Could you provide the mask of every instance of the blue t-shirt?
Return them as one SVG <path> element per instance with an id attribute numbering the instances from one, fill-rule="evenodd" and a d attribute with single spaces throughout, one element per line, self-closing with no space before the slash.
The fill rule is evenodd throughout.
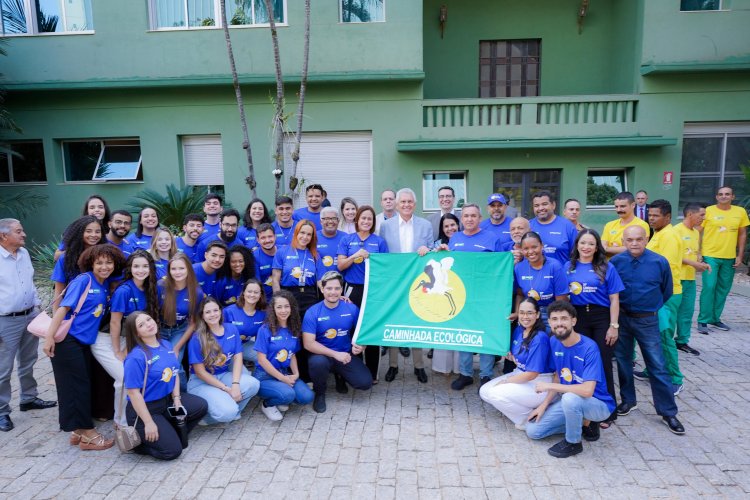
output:
<path id="1" fill-rule="evenodd" d="M 292 226 L 287 228 L 282 228 L 275 220 L 272 224 L 276 237 L 276 244 L 277 248 L 280 248 L 291 243 L 293 237 L 295 225 L 293 220 Z"/>
<path id="2" fill-rule="evenodd" d="M 543 242 L 545 255 L 558 261 L 561 265 L 569 261 L 570 254 L 578 234 L 576 227 L 569 221 L 563 217 L 555 216 L 554 220 L 547 224 L 542 224 L 535 218 L 530 221 L 530 230 L 539 234 Z"/>
<path id="3" fill-rule="evenodd" d="M 609 295 L 622 292 L 625 288 L 615 268 L 608 262 L 604 283 L 595 271 L 591 263 L 584 263 L 578 262 L 574 271 L 570 270 L 572 264 L 568 262 L 565 267 L 566 276 L 569 284 L 570 298 L 571 303 L 576 306 L 582 306 L 590 304 L 606 307 L 610 307 L 610 300 Z"/>
<path id="4" fill-rule="evenodd" d="M 186 321 L 196 310 L 198 306 L 202 301 L 204 297 L 204 293 L 199 286 L 196 290 L 196 303 L 191 305 L 189 298 L 188 288 L 186 287 L 180 290 L 176 290 L 176 325 L 180 325 Z M 157 287 L 160 308 L 163 307 L 165 296 L 165 289 L 162 281 L 160 282 Z M 164 323 L 164 317 L 160 320 Z"/>
<path id="5" fill-rule="evenodd" d="M 71 276 L 66 276 L 64 269 L 65 257 L 66 253 L 62 253 L 58 259 L 55 263 L 51 277 L 51 281 L 59 283 L 66 284 L 78 275 L 78 274 Z"/>
<path id="6" fill-rule="evenodd" d="M 295 248 L 291 245 L 279 248 L 275 255 L 272 266 L 273 270 L 281 270 L 280 286 L 284 287 L 307 286 L 315 286 L 318 279 L 322 276 L 320 259 L 314 259 L 310 251 L 306 249 L 302 250 Z"/>
<path id="7" fill-rule="evenodd" d="M 515 286 L 521 289 L 523 296 L 535 298 L 540 306 L 547 306 L 555 300 L 555 296 L 568 295 L 568 285 L 566 277 L 561 265 L 555 260 L 547 258 L 540 270 L 533 269 L 528 261 L 524 259 L 515 266 L 514 270 Z"/>
<path id="8" fill-rule="evenodd" d="M 317 234 L 317 250 L 321 260 L 321 262 L 325 272 L 332 270 L 337 271 L 338 246 L 342 238 L 343 238 L 348 234 L 337 230 L 336 234 L 332 237 L 327 237 L 322 231 Z"/>
<path id="9" fill-rule="evenodd" d="M 236 302 L 238 298 L 242 293 L 244 283 L 242 279 L 235 279 L 230 276 L 218 279 L 214 285 L 215 297 L 220 303 L 223 308 Z"/>
<path id="10" fill-rule="evenodd" d="M 235 245 L 240 245 L 244 243 L 239 237 L 239 235 L 235 235 L 235 238 L 230 241 L 223 240 L 218 233 L 207 237 L 205 232 L 196 245 L 194 260 L 197 263 L 205 261 L 205 254 L 209 244 L 216 241 L 221 241 L 229 248 Z"/>
<path id="11" fill-rule="evenodd" d="M 151 246 L 153 237 L 152 235 L 143 234 L 139 237 L 134 233 L 129 237 L 132 239 L 131 243 L 134 250 L 140 248 L 140 249 L 149 250 Z"/>
<path id="12" fill-rule="evenodd" d="M 197 242 L 192 246 L 188 246 L 184 241 L 182 237 L 177 237 L 175 240 L 178 251 L 183 252 L 193 263 L 197 263 L 196 256 L 196 252 L 199 246 Z"/>
<path id="13" fill-rule="evenodd" d="M 126 258 L 136 249 L 125 237 L 120 244 L 116 244 L 107 238 L 106 243 L 110 244 L 116 247 L 121 250 Z"/>
<path id="14" fill-rule="evenodd" d="M 242 345 L 241 338 L 239 333 L 234 325 L 225 323 L 224 325 L 224 334 L 220 336 L 213 333 L 215 339 L 219 345 L 221 352 L 212 368 L 207 366 L 207 371 L 215 375 L 219 375 L 227 372 L 232 369 L 232 362 L 235 355 L 242 353 Z M 200 334 L 196 332 L 192 336 L 189 342 L 188 349 L 189 362 L 191 366 L 190 370 L 191 374 L 195 372 L 192 365 L 197 364 L 202 364 L 204 360 L 201 347 Z"/>
<path id="15" fill-rule="evenodd" d="M 488 231 L 480 230 L 472 235 L 467 235 L 462 231 L 457 232 L 452 235 L 449 241 L 448 246 L 451 251 L 476 252 L 494 252 L 496 244 L 496 236 Z"/>
<path id="16" fill-rule="evenodd" d="M 523 347 L 523 337 L 524 327 L 519 325 L 513 330 L 511 351 L 516 360 L 517 367 L 522 371 L 526 372 L 549 373 L 554 371 L 551 361 L 548 335 L 546 331 L 538 331 L 525 350 Z"/>
<path id="17" fill-rule="evenodd" d="M 109 292 L 107 282 L 99 284 L 91 271 L 79 275 L 71 281 L 59 306 L 70 308 L 64 319 L 70 319 L 90 279 L 91 284 L 86 298 L 79 312 L 72 322 L 69 333 L 83 344 L 92 345 L 97 337 L 101 320 L 109 305 Z"/>
<path id="18" fill-rule="evenodd" d="M 213 238 L 219 234 L 220 230 L 220 222 L 215 224 L 210 224 L 204 221 L 203 228 L 203 233 L 199 237 L 197 241 L 198 243 L 202 243 L 206 238 Z"/>
<path id="19" fill-rule="evenodd" d="M 360 248 L 364 248 L 368 253 L 388 253 L 388 246 L 384 239 L 375 234 L 369 235 L 364 241 L 360 239 L 359 235 L 356 233 L 347 234 L 340 240 L 337 252 L 341 255 L 348 257 L 357 252 Z M 356 260 L 342 273 L 347 283 L 356 284 L 364 284 L 365 272 L 365 265 L 364 258 L 358 262 Z"/>
<path id="20" fill-rule="evenodd" d="M 497 245 L 503 245 L 512 240 L 510 232 L 510 225 L 511 219 L 507 217 L 499 224 L 493 224 L 489 218 L 481 221 L 479 225 L 480 228 L 495 235 L 497 239 Z"/>
<path id="21" fill-rule="evenodd" d="M 257 231 L 255 228 L 251 228 L 241 227 L 238 235 L 243 245 L 253 250 L 258 247 L 257 238 Z"/>
<path id="22" fill-rule="evenodd" d="M 149 348 L 150 356 L 145 352 L 141 346 L 136 346 L 127 356 L 124 361 L 124 381 L 126 389 L 142 389 L 146 366 L 146 359 L 148 359 L 149 368 L 145 386 L 144 401 L 149 402 L 159 400 L 171 394 L 174 388 L 175 380 L 179 370 L 179 364 L 171 343 L 162 339 L 158 348 Z"/>
<path id="23" fill-rule="evenodd" d="M 320 211 L 316 213 L 309 210 L 309 207 L 303 207 L 298 209 L 293 212 L 293 220 L 296 222 L 306 219 L 311 221 L 315 226 L 317 231 L 321 231 L 322 227 L 320 219 Z"/>
<path id="24" fill-rule="evenodd" d="M 126 317 L 133 312 L 139 310 L 144 312 L 147 308 L 147 299 L 144 291 L 139 289 L 132 280 L 128 280 L 121 283 L 116 289 L 112 295 L 111 304 L 110 308 L 112 312 L 122 313 L 123 317 Z"/>
<path id="25" fill-rule="evenodd" d="M 258 331 L 266 317 L 265 311 L 256 310 L 252 316 L 247 315 L 242 308 L 236 304 L 232 304 L 223 310 L 223 315 L 224 321 L 230 323 L 236 327 L 240 334 L 241 339 L 243 343 L 255 340 Z"/>
<path id="26" fill-rule="evenodd" d="M 216 271 L 210 274 L 205 271 L 202 263 L 195 263 L 193 267 L 196 279 L 204 294 L 216 298 L 215 291 L 215 285 L 217 278 L 217 273 Z"/>
<path id="27" fill-rule="evenodd" d="M 166 276 L 168 269 L 169 259 L 156 259 L 155 257 L 154 261 L 156 272 L 156 277 L 157 281 L 160 280 Z"/>
<path id="28" fill-rule="evenodd" d="M 272 267 L 274 260 L 274 255 L 268 255 L 260 246 L 253 251 L 256 270 L 256 278 L 263 284 L 265 295 L 269 301 L 273 294 L 271 273 L 272 275 Z"/>
<path id="29" fill-rule="evenodd" d="M 304 317 L 302 328 L 303 332 L 317 335 L 315 340 L 326 347 L 338 352 L 351 352 L 352 342 L 351 334 L 356 326 L 360 309 L 354 304 L 340 301 L 335 308 L 328 308 L 323 300 L 309 308 Z"/>
<path id="30" fill-rule="evenodd" d="M 605 376 L 599 350 L 594 340 L 580 334 L 580 341 L 571 347 L 566 347 L 553 335 L 549 340 L 551 355 L 560 383 L 566 385 L 580 384 L 587 381 L 596 381 L 595 391 L 592 396 L 606 404 L 610 412 L 614 410 L 616 405 L 607 390 Z"/>
<path id="31" fill-rule="evenodd" d="M 267 325 L 262 325 L 258 331 L 255 343 L 253 349 L 258 352 L 264 354 L 273 367 L 284 374 L 290 374 L 290 367 L 293 355 L 300 350 L 301 344 L 299 339 L 294 337 L 290 331 L 286 328 L 278 328 L 276 334 L 273 334 Z M 256 371 L 262 373 L 267 373 L 259 362 L 256 366 Z"/>

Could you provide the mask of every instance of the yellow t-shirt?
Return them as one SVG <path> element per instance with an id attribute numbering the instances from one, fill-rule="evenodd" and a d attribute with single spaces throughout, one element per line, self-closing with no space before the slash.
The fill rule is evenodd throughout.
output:
<path id="1" fill-rule="evenodd" d="M 647 248 L 660 255 L 666 258 L 669 264 L 673 280 L 673 294 L 677 295 L 682 293 L 681 277 L 682 257 L 684 253 L 682 240 L 671 225 L 667 225 L 659 231 L 655 232 L 648 244 Z"/>
<path id="2" fill-rule="evenodd" d="M 690 229 L 682 223 L 673 226 L 674 230 L 682 240 L 684 247 L 683 259 L 687 259 L 697 261 L 700 250 L 700 233 L 695 229 Z M 696 269 L 692 266 L 686 264 L 682 264 L 681 271 L 681 280 L 695 281 Z"/>
<path id="3" fill-rule="evenodd" d="M 640 226 L 646 231 L 646 235 L 649 236 L 650 229 L 647 223 L 638 217 L 634 217 L 628 224 L 622 225 L 619 218 L 606 224 L 604 227 L 601 237 L 604 246 L 623 246 L 622 240 L 624 231 L 627 227 L 634 226 Z"/>
<path id="4" fill-rule="evenodd" d="M 703 225 L 704 229 L 703 236 L 703 255 L 714 258 L 735 259 L 737 255 L 738 229 L 750 225 L 747 213 L 742 207 L 733 206 L 728 210 L 720 210 L 716 204 L 706 208 L 706 215 Z"/>

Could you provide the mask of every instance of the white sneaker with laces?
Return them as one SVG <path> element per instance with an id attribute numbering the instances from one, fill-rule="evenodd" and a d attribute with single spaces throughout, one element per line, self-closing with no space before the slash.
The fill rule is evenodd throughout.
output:
<path id="1" fill-rule="evenodd" d="M 289 410 L 289 406 L 287 405 L 277 405 L 276 408 L 281 412 L 285 412 Z"/>
<path id="2" fill-rule="evenodd" d="M 267 418 L 272 421 L 280 421 L 284 418 L 282 414 L 276 406 L 267 407 L 263 404 L 261 404 L 262 411 Z"/>

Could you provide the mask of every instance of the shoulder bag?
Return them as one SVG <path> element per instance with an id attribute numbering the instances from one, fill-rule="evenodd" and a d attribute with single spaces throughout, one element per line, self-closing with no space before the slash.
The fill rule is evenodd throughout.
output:
<path id="1" fill-rule="evenodd" d="M 52 321 L 51 316 L 47 313 L 46 309 L 51 308 L 53 303 L 63 297 L 69 285 L 68 285 L 54 300 L 31 321 L 27 327 L 28 331 L 40 338 L 45 339 Z M 69 318 L 63 320 L 54 335 L 54 341 L 57 343 L 61 342 L 66 336 L 76 316 L 80 311 L 88 295 L 88 292 L 91 286 L 91 277 L 88 275 L 89 281 L 84 290 L 74 311 L 73 310 Z"/>
<path id="2" fill-rule="evenodd" d="M 128 425 L 122 426 L 117 428 L 115 434 L 115 440 L 119 449 L 123 452 L 129 452 L 141 444 L 141 439 L 136 429 L 137 422 L 139 417 L 137 416 L 132 426 Z M 146 358 L 144 379 L 141 394 L 145 394 L 145 391 L 149 366 L 148 359 L 146 354 L 144 351 L 144 357 Z M 121 392 L 119 400 L 119 406 L 120 414 L 123 414 L 125 410 L 123 404 L 125 388 L 123 379 Z"/>

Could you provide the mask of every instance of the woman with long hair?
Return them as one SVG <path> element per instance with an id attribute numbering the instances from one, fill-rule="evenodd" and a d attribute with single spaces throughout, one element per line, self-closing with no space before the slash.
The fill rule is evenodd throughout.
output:
<path id="1" fill-rule="evenodd" d="M 265 203 L 259 198 L 254 198 L 247 205 L 243 218 L 244 227 L 238 236 L 242 239 L 244 245 L 252 250 L 258 246 L 257 239 L 257 230 L 260 225 L 264 223 L 270 224 L 272 221 Z"/>
<path id="2" fill-rule="evenodd" d="M 250 279 L 255 277 L 255 261 L 252 251 L 243 245 L 237 244 L 228 249 L 227 255 L 223 267 L 216 273 L 218 274 L 214 288 L 214 295 L 223 307 L 226 307 L 236 303 L 242 294 L 246 282 Z"/>
<path id="3" fill-rule="evenodd" d="M 341 200 L 340 208 L 341 220 L 338 229 L 348 234 L 356 232 L 355 222 L 355 218 L 358 212 L 358 204 L 352 197 L 346 197 Z"/>
<path id="4" fill-rule="evenodd" d="M 137 228 L 131 242 L 133 247 L 148 250 L 150 249 L 153 237 L 160 223 L 156 209 L 152 207 L 143 207 L 139 213 L 137 223 Z"/>
<path id="5" fill-rule="evenodd" d="M 257 354 L 253 347 L 255 343 L 258 330 L 265 320 L 266 314 L 266 299 L 260 281 L 254 278 L 250 278 L 245 282 L 243 290 L 235 303 L 223 309 L 223 315 L 224 321 L 233 324 L 239 331 L 243 347 L 243 361 L 257 363 Z"/>
<path id="6" fill-rule="evenodd" d="M 208 412 L 204 419 L 205 423 L 210 424 L 238 420 L 242 411 L 259 389 L 259 381 L 253 378 L 244 366 L 242 360 L 242 345 L 240 335 L 234 325 L 223 322 L 220 305 L 215 298 L 208 296 L 201 303 L 197 320 L 196 333 L 189 342 L 188 353 L 191 370 L 191 376 L 188 382 L 188 391 L 208 401 Z"/>
<path id="7" fill-rule="evenodd" d="M 137 453 L 147 455 L 163 460 L 171 460 L 177 458 L 183 451 L 181 439 L 172 421 L 168 408 L 184 409 L 187 431 L 190 432 L 207 413 L 208 406 L 205 400 L 189 393 L 181 394 L 179 380 L 178 361 L 170 342 L 160 339 L 158 324 L 150 314 L 143 311 L 133 311 L 124 322 L 124 331 L 128 354 L 124 362 L 124 383 L 128 396 L 128 401 L 125 410 L 128 424 L 133 425 L 141 438 L 141 444 L 133 450 Z"/>
<path id="8" fill-rule="evenodd" d="M 301 338 L 302 332 L 301 321 L 296 302 L 292 294 L 285 290 L 281 290 L 275 293 L 268 306 L 265 323 L 259 329 L 254 347 L 258 360 L 254 374 L 260 383 L 259 396 L 262 400 L 261 410 L 271 421 L 280 421 L 283 417 L 281 411 L 285 411 L 292 402 L 302 405 L 311 403 L 315 394 L 300 378 L 296 355 L 301 349 Z"/>
<path id="9" fill-rule="evenodd" d="M 481 386 L 479 393 L 481 399 L 491 404 L 513 422 L 518 430 L 524 430 L 530 412 L 539 406 L 546 399 L 547 391 L 538 393 L 535 388 L 537 382 L 551 382 L 554 370 L 550 361 L 549 339 L 541 315 L 540 306 L 534 298 L 526 297 L 518 305 L 518 325 L 512 333 L 511 350 L 506 356 L 516 363 L 516 368 L 513 372 L 494 379 Z"/>
<path id="10" fill-rule="evenodd" d="M 615 347 L 619 334 L 619 294 L 625 288 L 615 268 L 607 261 L 605 251 L 600 236 L 595 230 L 585 228 L 579 232 L 569 261 L 564 267 L 571 294 L 570 299 L 577 312 L 577 321 L 575 327 L 577 332 L 590 338 L 597 343 L 603 364 L 608 392 L 616 400 L 612 362 Z M 609 418 L 600 424 L 602 428 L 608 428 L 617 417 L 617 412 L 613 411 Z"/>
<path id="11" fill-rule="evenodd" d="M 178 251 L 174 236 L 166 227 L 160 226 L 155 231 L 152 238 L 151 244 L 148 251 L 153 258 L 156 269 L 156 275 L 157 281 L 163 278 L 166 274 L 169 261 Z"/>
<path id="12" fill-rule="evenodd" d="M 109 230 L 108 224 L 111 217 L 110 209 L 105 199 L 101 196 L 97 194 L 93 194 L 86 199 L 81 212 L 81 216 L 85 216 L 90 215 L 95 217 L 99 221 L 102 228 L 102 234 L 106 235 Z M 63 238 L 60 243 L 55 253 L 54 258 L 55 262 L 66 248 Z"/>
<path id="13" fill-rule="evenodd" d="M 79 218 L 67 227 L 62 240 L 65 250 L 55 264 L 51 278 L 54 283 L 54 293 L 57 298 L 67 284 L 80 274 L 80 270 L 78 266 L 78 260 L 84 250 L 93 246 L 106 243 L 101 225 L 96 217 L 92 215 L 87 215 Z"/>
<path id="14" fill-rule="evenodd" d="M 113 444 L 112 440 L 105 439 L 94 427 L 92 413 L 91 365 L 92 361 L 91 346 L 97 340 L 100 322 L 108 307 L 109 286 L 107 281 L 113 274 L 120 275 L 124 262 L 122 252 L 112 245 L 100 244 L 86 249 L 77 260 L 82 273 L 72 280 L 53 315 L 45 340 L 44 351 L 51 359 L 59 401 L 59 424 L 62 431 L 71 432 L 69 443 L 78 446 L 83 450 L 102 450 L 110 448 Z M 55 343 L 54 336 L 63 320 L 73 319 L 68 333 L 62 341 Z M 82 296 L 86 298 L 77 314 L 73 314 Z"/>
<path id="15" fill-rule="evenodd" d="M 272 266 L 272 287 L 275 292 L 281 289 L 289 290 L 295 298 L 302 316 L 313 305 L 318 301 L 318 289 L 317 284 L 322 273 L 321 260 L 317 251 L 317 240 L 316 229 L 313 222 L 306 219 L 297 222 L 290 244 L 279 248 L 275 254 Z"/>

